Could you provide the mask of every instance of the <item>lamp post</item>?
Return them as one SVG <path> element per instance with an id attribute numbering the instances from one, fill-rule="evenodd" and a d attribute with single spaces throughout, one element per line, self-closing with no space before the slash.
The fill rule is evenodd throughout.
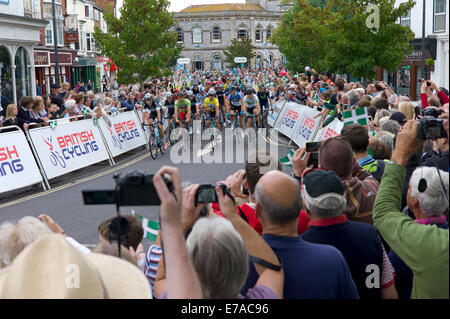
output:
<path id="1" fill-rule="evenodd" d="M 424 80 L 425 78 L 425 12 L 426 0 L 423 0 L 423 7 L 422 26 L 422 30 L 421 49 L 422 54 L 421 59 L 421 76 Z"/>
<path id="2" fill-rule="evenodd" d="M 53 21 L 53 27 L 54 41 L 55 61 L 55 84 L 56 82 L 59 86 L 59 65 L 58 52 L 57 33 L 56 15 L 55 6 L 55 0 L 52 0 Z"/>

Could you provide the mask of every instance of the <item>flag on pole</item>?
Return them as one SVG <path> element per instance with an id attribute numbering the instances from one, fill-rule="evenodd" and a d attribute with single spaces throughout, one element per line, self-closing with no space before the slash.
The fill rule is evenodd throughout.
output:
<path id="1" fill-rule="evenodd" d="M 55 129 L 56 128 L 58 124 L 57 121 L 55 121 L 51 120 L 49 124 L 50 128 Z"/>
<path id="2" fill-rule="evenodd" d="M 86 116 L 90 116 L 91 110 L 85 106 L 83 106 L 81 110 L 81 113 Z"/>
<path id="3" fill-rule="evenodd" d="M 292 164 L 291 159 L 294 157 L 295 151 L 292 149 L 285 157 L 280 159 L 280 161 L 282 165 L 286 165 L 292 167 Z"/>
<path id="4" fill-rule="evenodd" d="M 349 111 L 345 111 L 341 114 L 343 114 L 344 125 L 354 124 L 352 123 L 363 125 L 368 125 L 369 123 L 369 119 L 367 110 L 367 106 L 363 108 L 353 109 Z"/>
<path id="5" fill-rule="evenodd" d="M 159 228 L 159 223 L 155 221 L 148 220 L 148 219 L 136 214 L 132 210 L 132 214 L 138 218 L 142 221 L 142 226 L 144 230 L 144 238 L 146 238 L 153 241 L 156 241 L 157 236 Z"/>

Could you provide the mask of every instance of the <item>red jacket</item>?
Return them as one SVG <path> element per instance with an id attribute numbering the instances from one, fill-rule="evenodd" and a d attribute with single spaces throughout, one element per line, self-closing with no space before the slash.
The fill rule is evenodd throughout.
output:
<path id="1" fill-rule="evenodd" d="M 255 215 L 253 204 L 249 204 L 243 203 L 237 210 L 238 214 L 242 217 L 241 210 L 245 217 L 249 225 L 257 231 L 262 236 L 262 226 L 259 220 Z M 308 229 L 309 225 L 309 219 L 306 213 L 301 209 L 298 220 L 298 235 L 302 234 Z M 212 206 L 213 209 L 216 214 L 223 217 L 223 215 L 217 203 L 213 203 Z"/>
<path id="2" fill-rule="evenodd" d="M 449 103 L 449 98 L 444 92 L 440 90 L 437 95 L 440 99 L 443 105 L 444 104 Z M 421 94 L 422 109 L 424 109 L 429 106 L 427 95 L 424 93 Z"/>

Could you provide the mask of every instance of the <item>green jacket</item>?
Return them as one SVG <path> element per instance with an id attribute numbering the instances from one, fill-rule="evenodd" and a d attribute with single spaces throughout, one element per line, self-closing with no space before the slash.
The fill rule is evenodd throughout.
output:
<path id="1" fill-rule="evenodd" d="M 405 168 L 397 164 L 389 163 L 386 167 L 378 192 L 373 211 L 374 225 L 388 244 L 414 273 L 412 294 L 411 299 L 449 299 L 449 230 L 441 229 L 434 225 L 424 225 L 416 223 L 408 216 L 401 212 L 402 192 L 405 175 Z"/>

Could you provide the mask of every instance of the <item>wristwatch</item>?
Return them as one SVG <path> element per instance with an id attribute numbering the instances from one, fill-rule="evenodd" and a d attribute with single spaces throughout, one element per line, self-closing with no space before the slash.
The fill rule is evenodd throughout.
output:
<path id="1" fill-rule="evenodd" d="M 302 179 L 300 175 L 300 177 L 295 175 L 294 171 L 291 175 L 291 176 L 300 182 L 301 182 L 301 178 Z"/>

